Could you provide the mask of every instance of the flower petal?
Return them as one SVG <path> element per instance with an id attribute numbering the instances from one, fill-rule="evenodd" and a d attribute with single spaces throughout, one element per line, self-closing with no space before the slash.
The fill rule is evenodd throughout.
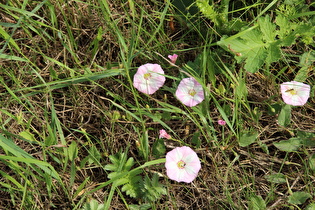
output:
<path id="1" fill-rule="evenodd" d="M 199 159 L 197 155 L 190 147 L 184 146 L 182 147 L 178 147 L 174 149 L 167 153 L 166 158 L 165 166 L 166 168 L 167 175 L 169 178 L 178 182 L 184 182 L 189 183 L 193 181 L 197 176 L 199 171 L 201 168 L 201 164 Z M 183 161 L 186 165 L 182 168 L 178 167 L 178 161 Z"/>
<path id="2" fill-rule="evenodd" d="M 164 138 L 169 139 L 172 137 L 163 129 L 162 128 L 159 132 L 159 138 Z"/>
<path id="3" fill-rule="evenodd" d="M 280 89 L 282 94 L 282 98 L 285 103 L 291 105 L 297 106 L 301 106 L 305 104 L 307 101 L 310 95 L 310 86 L 300 82 L 292 81 L 290 82 L 285 82 L 280 85 Z"/>
<path id="4" fill-rule="evenodd" d="M 178 99 L 185 105 L 190 107 L 195 106 L 200 103 L 204 100 L 204 92 L 202 87 L 201 84 L 196 81 L 196 79 L 191 77 L 192 78 L 186 78 L 182 79 L 178 86 L 178 87 L 175 94 Z"/>
<path id="5" fill-rule="evenodd" d="M 139 67 L 135 75 L 134 76 L 133 84 L 135 88 L 139 90 L 141 92 L 147 94 L 152 94 L 158 90 L 158 89 L 164 85 L 165 81 L 164 72 L 160 65 L 158 64 L 154 64 L 148 63 Z"/>

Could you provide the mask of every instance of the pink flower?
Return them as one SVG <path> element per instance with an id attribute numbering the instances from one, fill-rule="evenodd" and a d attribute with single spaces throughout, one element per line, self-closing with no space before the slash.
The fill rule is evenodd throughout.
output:
<path id="1" fill-rule="evenodd" d="M 178 57 L 178 55 L 176 54 L 172 54 L 174 55 L 168 55 L 169 60 L 170 58 L 171 63 L 175 64 Z"/>
<path id="2" fill-rule="evenodd" d="M 305 104 L 307 101 L 310 95 L 310 85 L 305 84 L 300 82 L 292 81 L 290 82 L 285 82 L 280 85 L 281 93 L 282 93 L 282 97 L 285 103 L 291 105 L 297 106 L 301 106 Z"/>
<path id="3" fill-rule="evenodd" d="M 221 125 L 226 125 L 226 122 L 225 121 L 220 119 L 219 121 L 218 119 L 218 124 Z"/>
<path id="4" fill-rule="evenodd" d="M 163 129 L 162 128 L 159 132 L 159 138 L 164 138 L 169 139 L 172 137 Z"/>
<path id="5" fill-rule="evenodd" d="M 134 87 L 138 89 L 141 92 L 147 94 L 152 94 L 158 90 L 159 88 L 163 86 L 165 81 L 164 72 L 160 65 L 159 64 L 155 64 L 147 63 L 148 64 L 141 65 L 134 76 L 134 80 L 133 83 Z"/>
<path id="6" fill-rule="evenodd" d="M 184 182 L 189 183 L 193 181 L 197 176 L 199 171 L 201 168 L 201 164 L 199 159 L 197 155 L 190 147 L 184 146 L 182 147 L 178 147 L 172 150 L 166 154 L 166 162 L 165 164 L 167 175 L 169 178 L 178 182 Z"/>
<path id="7" fill-rule="evenodd" d="M 185 78 L 181 80 L 180 84 L 179 84 L 175 94 L 178 99 L 184 104 L 187 106 L 191 107 L 196 105 L 203 101 L 204 99 L 204 92 L 202 87 L 200 83 L 197 82 L 195 78 L 189 77 L 191 78 Z"/>

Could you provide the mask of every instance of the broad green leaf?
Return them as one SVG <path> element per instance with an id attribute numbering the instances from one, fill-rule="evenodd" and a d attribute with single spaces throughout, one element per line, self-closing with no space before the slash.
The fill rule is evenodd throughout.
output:
<path id="1" fill-rule="evenodd" d="M 268 107 L 268 114 L 273 116 L 274 115 L 278 114 L 279 113 L 280 113 L 282 106 L 279 104 L 273 104 L 269 106 Z"/>
<path id="2" fill-rule="evenodd" d="M 195 146 L 196 144 L 196 146 L 198 149 L 201 145 L 201 141 L 199 137 L 200 136 L 200 132 L 195 132 L 192 137 L 191 141 Z"/>
<path id="3" fill-rule="evenodd" d="M 308 67 L 310 66 L 305 66 L 301 68 L 300 69 L 297 73 L 295 77 L 294 81 L 303 82 L 307 79 L 308 75 L 311 70 L 312 69 Z"/>
<path id="4" fill-rule="evenodd" d="M 283 140 L 277 143 L 274 143 L 274 147 L 275 145 L 279 150 L 287 152 L 291 152 L 295 151 L 301 146 L 301 142 L 299 138 L 291 138 L 288 140 Z"/>
<path id="5" fill-rule="evenodd" d="M 248 91 L 246 86 L 246 82 L 244 80 L 240 80 L 238 85 L 236 87 L 235 91 L 237 96 L 241 99 L 243 99 L 247 97 Z"/>
<path id="6" fill-rule="evenodd" d="M 300 70 L 297 73 L 294 79 L 294 81 L 303 82 L 307 79 L 309 73 L 312 69 L 311 67 L 315 61 L 315 54 L 312 50 L 311 52 L 307 52 L 303 53 L 301 57 L 300 58 L 299 66 L 301 66 Z"/>
<path id="7" fill-rule="evenodd" d="M 239 140 L 239 144 L 241 147 L 245 147 L 253 143 L 257 139 L 258 133 L 256 132 L 246 132 L 248 133 L 243 133 L 240 138 Z"/>
<path id="8" fill-rule="evenodd" d="M 266 61 L 264 61 L 268 64 L 272 64 L 270 63 L 275 62 L 279 60 L 281 56 L 281 51 L 279 45 L 279 43 L 281 42 L 278 41 L 270 43 L 269 47 L 266 50 L 267 54 Z"/>
<path id="9" fill-rule="evenodd" d="M 255 195 L 250 197 L 249 205 L 249 209 L 254 210 L 265 210 L 266 208 L 266 204 L 262 197 L 261 196 L 257 196 Z"/>
<path id="10" fill-rule="evenodd" d="M 162 139 L 157 139 L 154 143 L 152 147 L 152 151 L 153 155 L 155 158 L 159 158 L 163 155 L 165 155 L 166 149 L 164 144 L 164 140 Z"/>
<path id="11" fill-rule="evenodd" d="M 245 66 L 244 68 L 248 71 L 252 73 L 256 72 L 264 63 L 267 56 L 266 45 L 262 39 L 262 33 L 255 28 L 254 29 L 241 32 L 242 36 L 238 37 L 237 36 L 233 37 L 225 38 L 227 37 L 222 37 L 218 44 L 222 46 L 223 44 L 227 48 L 233 53 L 235 54 L 235 58 L 239 63 L 245 60 Z"/>
<path id="12" fill-rule="evenodd" d="M 261 31 L 262 31 L 264 40 L 267 42 L 273 42 L 275 40 L 276 32 L 276 25 L 271 22 L 270 17 L 271 16 L 266 16 L 258 19 L 258 23 Z"/>
<path id="13" fill-rule="evenodd" d="M 284 174 L 280 173 L 274 173 L 276 174 L 267 175 L 264 177 L 268 180 L 267 181 L 278 184 L 286 183 L 286 176 Z"/>
<path id="14" fill-rule="evenodd" d="M 68 155 L 69 160 L 72 161 L 77 157 L 78 153 L 78 147 L 76 142 L 74 141 L 72 141 L 70 145 L 67 149 Z"/>
<path id="15" fill-rule="evenodd" d="M 305 192 L 301 191 L 303 192 L 295 192 L 291 195 L 288 198 L 288 202 L 291 204 L 297 204 L 297 205 L 305 203 L 306 200 L 312 197 L 309 193 Z"/>
<path id="16" fill-rule="evenodd" d="M 295 38 L 294 33 L 291 33 L 293 28 L 297 25 L 296 24 L 291 22 L 289 22 L 288 18 L 282 15 L 283 14 L 278 14 L 276 17 L 275 21 L 278 26 L 279 26 L 279 31 L 278 29 L 277 33 L 279 37 L 282 41 L 282 45 L 285 46 L 289 46 L 294 43 L 293 42 Z M 289 37 L 288 35 L 289 33 Z M 285 40 L 286 39 L 288 40 Z"/>
<path id="17" fill-rule="evenodd" d="M 303 67 L 304 66 L 309 66 L 313 64 L 314 64 L 315 60 L 315 51 L 309 51 L 311 52 L 306 52 L 301 55 L 300 59 L 299 66 Z M 303 80 L 299 82 L 303 82 L 306 80 Z M 295 81 L 297 81 L 296 79 Z"/>
<path id="18" fill-rule="evenodd" d="M 313 39 L 315 30 L 315 27 L 310 24 L 297 24 L 287 20 L 288 18 L 279 14 L 276 19 L 276 24 L 272 22 L 269 16 L 261 17 L 258 18 L 258 24 L 242 31 L 230 37 L 223 36 L 217 44 L 233 54 L 238 63 L 245 62 L 244 68 L 249 72 L 254 73 L 264 64 L 269 65 L 273 62 L 278 61 L 281 57 L 281 47 L 286 46 L 291 46 L 295 41 L 297 37 L 300 37 L 304 43 L 313 43 Z M 278 27 L 276 27 L 277 23 Z"/>
<path id="19" fill-rule="evenodd" d="M 291 121 L 291 105 L 285 104 L 287 105 L 283 106 L 278 117 L 278 121 L 279 125 L 283 126 L 285 127 L 289 125 Z"/>

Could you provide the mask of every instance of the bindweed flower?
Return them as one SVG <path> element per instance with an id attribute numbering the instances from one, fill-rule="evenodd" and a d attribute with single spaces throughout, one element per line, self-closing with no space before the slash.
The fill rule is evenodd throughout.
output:
<path id="1" fill-rule="evenodd" d="M 168 55 L 169 60 L 170 58 L 171 63 L 175 64 L 178 57 L 178 55 L 176 54 L 172 54 L 174 55 Z"/>
<path id="2" fill-rule="evenodd" d="M 159 88 L 163 86 L 165 81 L 164 72 L 160 65 L 159 64 L 155 64 L 147 63 L 148 64 L 141 65 L 134 76 L 133 86 L 141 92 L 147 94 L 152 94 L 158 90 Z"/>
<path id="3" fill-rule="evenodd" d="M 227 124 L 226 123 L 225 121 L 220 119 L 219 121 L 218 119 L 218 124 L 223 126 Z"/>
<path id="4" fill-rule="evenodd" d="M 200 83 L 197 82 L 195 78 L 189 77 L 191 78 L 186 78 L 182 79 L 178 86 L 178 87 L 175 94 L 178 99 L 184 104 L 187 106 L 192 107 L 200 103 L 204 100 L 204 92 L 202 87 Z"/>
<path id="5" fill-rule="evenodd" d="M 159 138 L 164 138 L 169 139 L 172 137 L 163 129 L 162 128 L 159 132 Z"/>
<path id="6" fill-rule="evenodd" d="M 199 171 L 201 168 L 201 164 L 199 159 L 197 155 L 190 147 L 184 146 L 182 147 L 178 147 L 172 150 L 166 154 L 166 160 L 165 164 L 167 175 L 169 178 L 178 182 L 184 182 L 189 183 L 193 181 L 197 176 Z"/>
<path id="7" fill-rule="evenodd" d="M 304 105 L 307 101 L 310 95 L 310 85 L 305 84 L 300 82 L 292 81 L 290 82 L 285 82 L 280 85 L 282 96 L 283 101 L 287 104 L 296 106 L 300 106 Z"/>

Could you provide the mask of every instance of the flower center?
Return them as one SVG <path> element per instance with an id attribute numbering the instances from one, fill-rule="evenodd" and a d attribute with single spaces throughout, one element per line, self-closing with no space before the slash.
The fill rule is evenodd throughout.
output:
<path id="1" fill-rule="evenodd" d="M 147 80 L 151 77 L 151 74 L 149 73 L 145 73 L 144 75 L 144 79 Z"/>
<path id="2" fill-rule="evenodd" d="M 186 165 L 187 164 L 183 161 L 181 160 L 177 163 L 177 167 L 180 169 L 184 169 Z"/>
<path id="3" fill-rule="evenodd" d="M 293 89 L 289 89 L 284 92 L 288 92 L 292 95 L 297 95 L 297 91 L 296 90 L 292 88 Z"/>
<path id="4" fill-rule="evenodd" d="M 196 95 L 196 91 L 193 89 L 192 89 L 188 91 L 188 94 L 192 96 L 195 96 Z"/>

